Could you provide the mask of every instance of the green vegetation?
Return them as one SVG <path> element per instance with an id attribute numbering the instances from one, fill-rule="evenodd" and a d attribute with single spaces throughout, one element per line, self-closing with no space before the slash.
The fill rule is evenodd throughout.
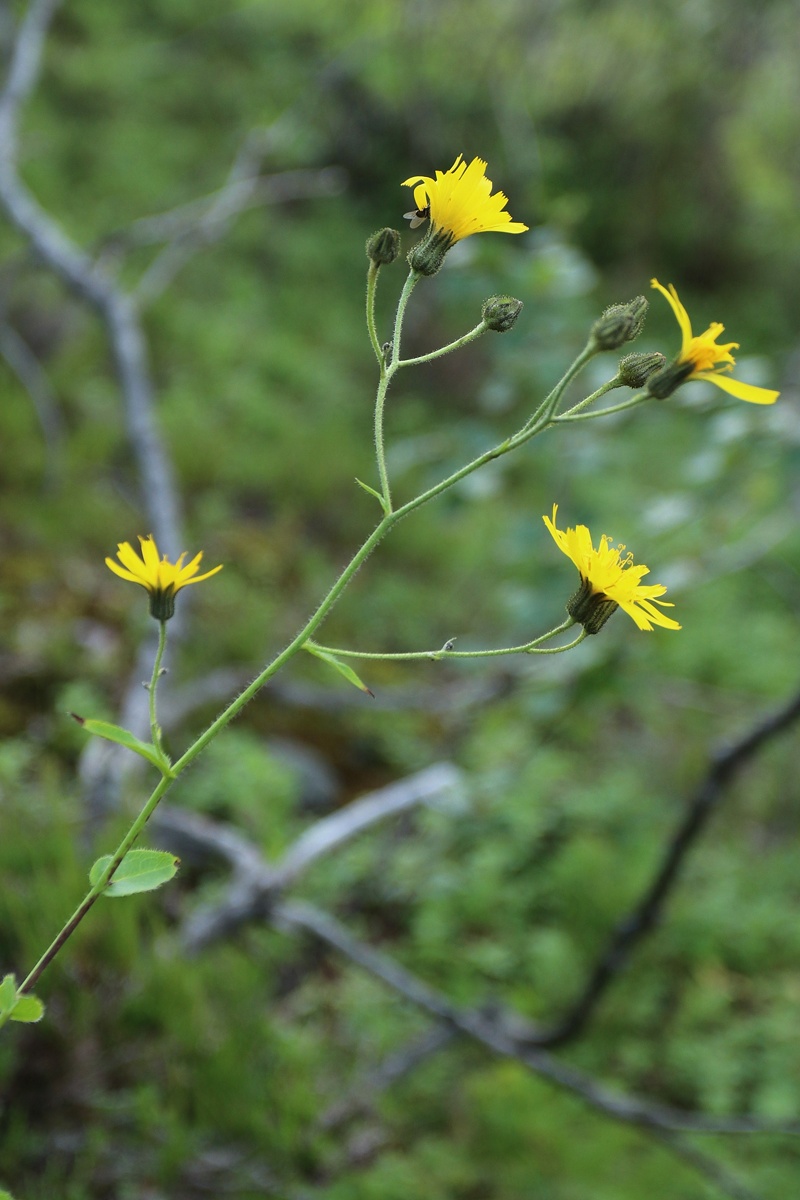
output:
<path id="1" fill-rule="evenodd" d="M 701 383 L 615 419 L 562 428 L 479 473 L 392 532 L 325 625 L 322 643 L 379 650 L 522 643 L 559 622 L 576 577 L 540 520 L 558 501 L 560 521 L 614 534 L 669 587 L 683 631 L 640 634 L 622 614 L 564 658 L 411 664 L 354 663 L 374 702 L 309 654 L 295 660 L 175 787 L 174 804 L 233 824 L 273 859 L 320 815 L 441 759 L 464 771 L 463 793 L 379 826 L 313 866 L 290 895 L 336 914 L 350 930 L 461 1005 L 513 1010 L 549 1028 L 578 996 L 613 928 L 645 889 L 717 745 L 737 738 L 797 689 L 796 427 L 788 362 L 797 340 L 795 293 L 798 269 L 796 12 L 792 3 L 608 3 L 378 4 L 69 1 L 54 18 L 40 84 L 22 115 L 20 165 L 27 184 L 65 231 L 132 289 L 162 251 L 142 222 L 219 190 L 247 136 L 265 130 L 262 170 L 276 192 L 207 236 L 143 310 L 162 428 L 186 510 L 187 544 L 226 569 L 192 593 L 185 639 L 171 648 L 169 689 L 233 668 L 229 686 L 166 726 L 167 751 L 177 758 L 232 693 L 296 632 L 380 514 L 355 477 L 377 487 L 371 424 L 376 368 L 364 325 L 365 237 L 411 207 L 400 180 L 480 153 L 529 235 L 475 238 L 453 249 L 441 274 L 417 286 L 407 318 L 405 352 L 420 355 L 473 327 L 488 295 L 513 294 L 526 305 L 513 331 L 398 377 L 386 409 L 389 463 L 396 496 L 406 499 L 520 426 L 583 345 L 604 307 L 646 292 L 652 309 L 636 349 L 678 351 L 678 327 L 648 280 L 674 281 L 699 328 L 723 320 L 746 379 L 785 389 L 774 409 L 744 405 Z M 333 1111 L 383 1061 L 430 1031 L 422 1012 L 314 939 L 259 922 L 187 959 L 177 939 L 185 919 L 224 894 L 228 872 L 185 858 L 177 879 L 156 893 L 99 904 L 36 989 L 48 1007 L 40 1024 L 6 1026 L 0 1037 L 0 1182 L 19 1200 L 280 1195 L 288 1200 L 711 1200 L 731 1194 L 642 1131 L 614 1121 L 516 1063 L 456 1036 L 350 1115 Z M 124 812 L 100 817 L 81 789 L 86 737 L 68 712 L 114 723 L 148 618 L 143 598 L 111 576 L 102 559 L 149 528 L 104 328 L 4 221 L 0 437 L 3 645 L 0 702 L 0 974 L 25 975 L 84 892 L 91 863 L 115 845 L 145 797 L 145 764 L 123 781 Z M 797 734 L 789 728 L 736 777 L 684 867 L 663 917 L 559 1059 L 626 1093 L 686 1111 L 797 1122 L 800 1105 Z M 800 1141 L 784 1134 L 693 1135 L 690 1141 L 768 1200 L 793 1196 L 800 1180 Z M 403 277 L 403 261 L 381 272 L 377 316 L 384 336 Z M 20 340 L 42 367 L 48 386 L 24 384 L 12 363 Z M 591 363 L 590 388 L 614 374 L 615 354 Z"/>

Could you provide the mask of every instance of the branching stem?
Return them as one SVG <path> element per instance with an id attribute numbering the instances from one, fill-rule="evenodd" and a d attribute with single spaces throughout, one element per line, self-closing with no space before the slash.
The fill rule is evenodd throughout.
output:
<path id="1" fill-rule="evenodd" d="M 337 657 L 384 661 L 399 661 L 491 658 L 524 653 L 531 654 L 557 654 L 573 648 L 582 642 L 586 635 L 585 630 L 574 640 L 562 646 L 551 648 L 541 648 L 542 643 L 567 630 L 575 624 L 571 616 L 560 625 L 535 639 L 526 643 L 509 647 L 469 651 L 457 651 L 446 646 L 436 650 L 391 653 L 365 652 L 325 646 L 314 643 L 317 648 Z"/>

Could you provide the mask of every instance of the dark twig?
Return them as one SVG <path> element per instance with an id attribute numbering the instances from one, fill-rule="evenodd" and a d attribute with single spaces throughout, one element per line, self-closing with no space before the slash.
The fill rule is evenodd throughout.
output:
<path id="1" fill-rule="evenodd" d="M 504 1054 L 518 1059 L 559 1085 L 575 1091 L 597 1107 L 622 1120 L 675 1132 L 706 1133 L 800 1133 L 800 1122 L 767 1122 L 747 1116 L 717 1117 L 654 1105 L 610 1091 L 573 1067 L 560 1063 L 534 1043 L 536 1033 L 525 1019 L 512 1011 L 493 1015 L 475 1010 L 461 1010 L 391 959 L 353 937 L 338 920 L 308 905 L 279 900 L 279 889 L 297 881 L 298 865 L 309 866 L 323 850 L 331 851 L 369 825 L 398 810 L 397 784 L 349 806 L 356 811 L 349 817 L 346 810 L 313 826 L 329 832 L 312 836 L 305 845 L 317 843 L 319 852 L 309 855 L 299 849 L 308 835 L 303 835 L 277 864 L 267 864 L 258 849 L 242 833 L 198 815 L 163 807 L 155 817 L 162 831 L 171 831 L 171 849 L 200 848 L 235 867 L 237 882 L 232 898 L 192 916 L 183 929 L 184 946 L 195 953 L 246 920 L 266 919 L 281 926 L 305 929 L 356 962 L 426 1012 Z M 420 780 L 427 785 L 429 770 L 402 782 L 409 790 L 408 799 L 430 797 L 429 787 L 418 788 Z M 242 903 L 238 889 L 254 883 L 256 887 Z M 183 845 L 175 845 L 174 835 L 185 839 Z M 453 784 L 445 776 L 445 787 Z"/>
<path id="2" fill-rule="evenodd" d="M 567 1016 L 553 1028 L 533 1035 L 534 1044 L 552 1047 L 566 1042 L 581 1032 L 610 984 L 624 970 L 635 947 L 658 923 L 685 860 L 705 828 L 712 814 L 732 782 L 766 743 L 791 727 L 800 717 L 800 692 L 783 706 L 729 746 L 713 756 L 705 777 L 688 803 L 683 819 L 666 849 L 651 882 L 637 905 L 616 927 L 583 992 Z"/>
<path id="3" fill-rule="evenodd" d="M 761 1197 L 734 1175 L 717 1159 L 700 1150 L 682 1135 L 661 1130 L 651 1130 L 651 1136 L 663 1143 L 664 1147 L 703 1175 L 722 1192 L 729 1196 L 732 1200 L 761 1200 Z"/>
<path id="4" fill-rule="evenodd" d="M 478 1012 L 460 1009 L 439 992 L 417 978 L 393 960 L 355 938 L 335 918 L 306 904 L 281 902 L 273 907 L 270 920 L 280 928 L 305 930 L 336 950 L 435 1018 L 503 1057 L 513 1059 L 560 1088 L 568 1091 L 607 1116 L 638 1127 L 676 1153 L 734 1200 L 760 1200 L 757 1196 L 712 1157 L 698 1151 L 677 1134 L 683 1133 L 740 1132 L 800 1133 L 800 1125 L 771 1125 L 746 1118 L 729 1118 L 724 1121 L 647 1102 L 635 1096 L 612 1090 L 578 1069 L 560 1062 L 543 1050 L 520 1044 L 499 1025 Z"/>
<path id="5" fill-rule="evenodd" d="M 800 1136 L 800 1122 L 768 1122 L 745 1116 L 718 1118 L 651 1103 L 607 1087 L 577 1068 L 560 1062 L 546 1051 L 519 1041 L 504 1024 L 476 1010 L 461 1009 L 392 959 L 357 939 L 335 918 L 305 903 L 282 901 L 273 907 L 270 919 L 280 927 L 306 930 L 359 965 L 417 1006 L 501 1055 L 517 1060 L 554 1084 L 572 1092 L 609 1116 L 645 1128 L 658 1128 L 668 1132 L 705 1133 L 765 1133 Z"/>

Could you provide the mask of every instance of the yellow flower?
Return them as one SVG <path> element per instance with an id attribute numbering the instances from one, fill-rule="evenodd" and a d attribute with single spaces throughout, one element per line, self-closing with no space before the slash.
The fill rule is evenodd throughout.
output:
<path id="1" fill-rule="evenodd" d="M 411 177 L 403 182 L 403 186 L 413 187 L 417 210 L 407 214 L 413 229 L 429 217 L 432 235 L 443 234 L 448 246 L 471 235 L 482 232 L 522 233 L 528 229 L 526 225 L 514 221 L 505 209 L 507 198 L 502 192 L 492 193 L 492 182 L 485 176 L 486 162 L 476 157 L 467 165 L 461 154 L 445 174 L 437 170 L 435 179 L 423 176 Z"/>
<path id="2" fill-rule="evenodd" d="M 713 322 L 702 335 L 693 336 L 690 318 L 673 285 L 666 289 L 655 279 L 651 279 L 651 285 L 663 294 L 672 308 L 682 333 L 682 344 L 680 353 L 674 366 L 689 369 L 678 382 L 690 379 L 705 379 L 738 398 L 752 403 L 773 404 L 781 393 L 752 385 L 732 378 L 728 373 L 736 363 L 731 351 L 739 348 L 739 343 L 718 344 L 717 339 L 724 330 L 723 324 Z"/>
<path id="3" fill-rule="evenodd" d="M 558 505 L 553 505 L 552 520 L 545 515 L 543 519 L 557 546 L 576 565 L 581 577 L 581 587 L 567 605 L 570 615 L 591 633 L 596 633 L 618 605 L 628 614 L 640 629 L 650 631 L 655 624 L 670 629 L 682 628 L 679 624 L 661 612 L 657 606 L 672 607 L 670 603 L 657 598 L 666 593 L 664 585 L 642 585 L 641 580 L 650 570 L 644 565 L 634 565 L 632 554 L 625 554 L 625 546 L 614 547 L 610 538 L 602 535 L 598 548 L 594 548 L 590 532 L 587 527 L 582 525 L 562 531 L 555 526 Z"/>
<path id="4" fill-rule="evenodd" d="M 157 619 L 163 621 L 168 619 L 174 614 L 174 597 L 183 587 L 205 580 L 222 569 L 220 565 L 201 575 L 197 575 L 203 552 L 198 553 L 187 565 L 183 565 L 186 553 L 182 553 L 176 563 L 170 563 L 166 556 L 159 558 L 157 547 L 152 535 L 138 538 L 141 548 L 141 559 L 128 542 L 118 544 L 118 556 L 121 566 L 109 557 L 104 558 L 106 565 L 119 577 L 144 587 L 150 595 L 150 612 Z"/>

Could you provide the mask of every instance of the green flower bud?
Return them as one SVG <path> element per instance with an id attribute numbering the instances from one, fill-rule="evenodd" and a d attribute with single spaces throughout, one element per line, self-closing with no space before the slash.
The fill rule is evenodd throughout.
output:
<path id="1" fill-rule="evenodd" d="M 162 623 L 173 617 L 175 609 L 175 589 L 171 584 L 166 587 L 149 590 L 149 611 L 151 616 Z"/>
<path id="2" fill-rule="evenodd" d="M 596 349 L 604 351 L 616 349 L 637 337 L 642 330 L 649 305 L 644 296 L 638 296 L 627 304 L 613 305 L 607 308 L 593 326 L 591 332 L 591 337 Z"/>
<path id="3" fill-rule="evenodd" d="M 408 256 L 408 262 L 411 268 L 418 273 L 428 277 L 436 274 L 442 266 L 446 254 L 454 242 L 453 234 L 448 231 L 435 230 L 431 232 L 411 250 Z"/>
<path id="4" fill-rule="evenodd" d="M 618 373 L 621 384 L 637 390 L 644 387 L 647 382 L 653 375 L 662 370 L 666 363 L 666 356 L 659 352 L 644 353 L 640 352 L 634 352 L 622 358 L 619 363 Z"/>
<path id="5" fill-rule="evenodd" d="M 684 363 L 675 361 L 653 375 L 647 380 L 647 390 L 649 395 L 657 399 L 666 399 L 695 372 L 695 365 L 692 361 Z"/>
<path id="6" fill-rule="evenodd" d="M 482 310 L 482 318 L 488 329 L 502 333 L 510 330 L 514 325 L 523 307 L 523 301 L 510 296 L 492 296 L 485 301 Z"/>
<path id="7" fill-rule="evenodd" d="M 578 623 L 582 625 L 587 634 L 596 634 L 619 606 L 617 602 L 606 595 L 595 591 L 589 579 L 581 577 L 581 585 L 567 603 L 566 608 L 569 615 Z"/>
<path id="8" fill-rule="evenodd" d="M 396 230 L 387 227 L 377 231 L 366 240 L 366 256 L 377 266 L 392 264 L 400 253 L 400 233 Z"/>

